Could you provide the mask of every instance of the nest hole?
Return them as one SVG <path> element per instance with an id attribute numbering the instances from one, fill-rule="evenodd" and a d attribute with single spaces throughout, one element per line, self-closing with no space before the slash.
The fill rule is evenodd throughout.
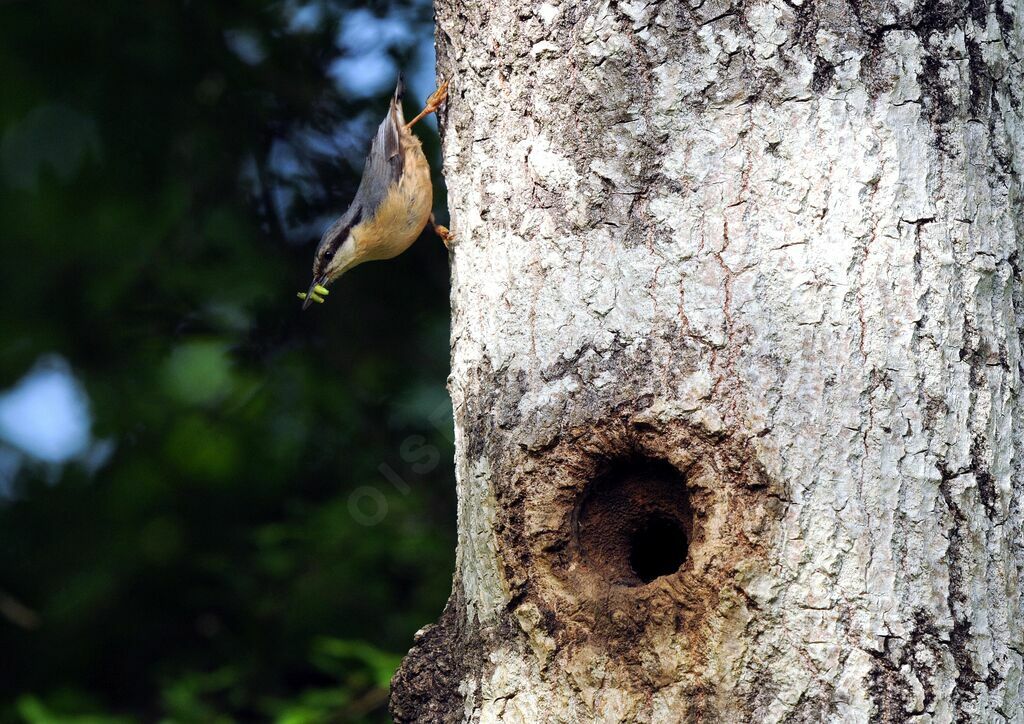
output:
<path id="1" fill-rule="evenodd" d="M 693 531 L 693 517 L 684 476 L 666 461 L 630 458 L 616 461 L 586 486 L 576 512 L 576 543 L 586 570 L 609 583 L 625 586 L 641 586 L 662 577 L 676 574 L 686 563 Z"/>
<path id="2" fill-rule="evenodd" d="M 678 571 L 685 561 L 688 549 L 688 542 L 685 532 L 675 521 L 656 518 L 641 524 L 640 528 L 630 537 L 630 564 L 633 571 L 643 583 L 648 583 L 659 577 L 672 574 Z"/>

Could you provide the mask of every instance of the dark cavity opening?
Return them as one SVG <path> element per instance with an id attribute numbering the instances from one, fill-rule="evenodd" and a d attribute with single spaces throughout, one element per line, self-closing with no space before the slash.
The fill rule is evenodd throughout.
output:
<path id="1" fill-rule="evenodd" d="M 575 514 L 576 549 L 586 570 L 608 583 L 630 587 L 641 586 L 664 576 L 676 574 L 686 563 L 689 545 L 693 538 L 693 518 L 685 478 L 679 471 L 665 461 L 631 457 L 612 461 L 605 470 L 589 482 L 580 499 Z"/>
<path id="2" fill-rule="evenodd" d="M 686 534 L 678 524 L 673 521 L 661 518 L 656 518 L 643 524 L 630 538 L 630 564 L 633 571 L 642 582 L 648 583 L 659 577 L 672 574 L 679 570 L 686 558 L 688 546 Z"/>

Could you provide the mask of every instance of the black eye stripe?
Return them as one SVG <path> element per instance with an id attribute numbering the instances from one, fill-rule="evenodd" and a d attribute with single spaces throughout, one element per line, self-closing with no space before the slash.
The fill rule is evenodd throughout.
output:
<path id="1" fill-rule="evenodd" d="M 363 215 L 363 211 L 361 207 L 356 210 L 351 221 L 346 225 L 338 229 L 337 233 L 333 235 L 328 246 L 324 250 L 320 257 L 324 263 L 329 263 L 345 240 L 352 228 L 358 224 L 362 219 Z"/>

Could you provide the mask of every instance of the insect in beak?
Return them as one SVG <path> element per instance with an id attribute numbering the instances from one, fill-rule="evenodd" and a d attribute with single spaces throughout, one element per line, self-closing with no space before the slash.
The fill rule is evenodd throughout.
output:
<path id="1" fill-rule="evenodd" d="M 326 300 L 324 298 L 329 294 L 329 290 L 321 284 L 323 277 L 314 279 L 307 292 L 299 292 L 297 295 L 298 298 L 304 301 L 302 309 L 304 310 L 308 308 L 312 302 L 322 303 Z"/>

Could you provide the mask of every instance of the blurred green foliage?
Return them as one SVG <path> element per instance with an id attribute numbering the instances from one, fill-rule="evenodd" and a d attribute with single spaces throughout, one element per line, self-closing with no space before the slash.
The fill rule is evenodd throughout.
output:
<path id="1" fill-rule="evenodd" d="M 294 293 L 308 285 L 313 246 L 330 215 L 342 211 L 356 184 L 369 137 L 384 110 L 389 89 L 372 99 L 350 99 L 340 92 L 331 68 L 346 52 L 337 40 L 354 5 L 341 2 L 137 0 L 91 3 L 16 0 L 0 3 L 0 389 L 8 389 L 48 355 L 60 355 L 86 390 L 97 453 L 60 464 L 38 460 L 0 441 L 10 476 L 0 510 L 0 722 L 73 723 L 278 721 L 288 723 L 384 721 L 388 680 L 416 629 L 437 617 L 449 590 L 454 546 L 451 421 L 446 393 L 448 317 L 446 253 L 431 234 L 395 261 L 364 266 L 335 285 L 328 303 L 303 314 Z M 377 16 L 395 15 L 410 29 L 389 41 L 388 51 L 400 68 L 410 64 L 417 43 L 430 42 L 430 6 L 397 0 L 359 6 Z M 421 129 L 428 151 L 436 154 L 437 138 Z"/>

